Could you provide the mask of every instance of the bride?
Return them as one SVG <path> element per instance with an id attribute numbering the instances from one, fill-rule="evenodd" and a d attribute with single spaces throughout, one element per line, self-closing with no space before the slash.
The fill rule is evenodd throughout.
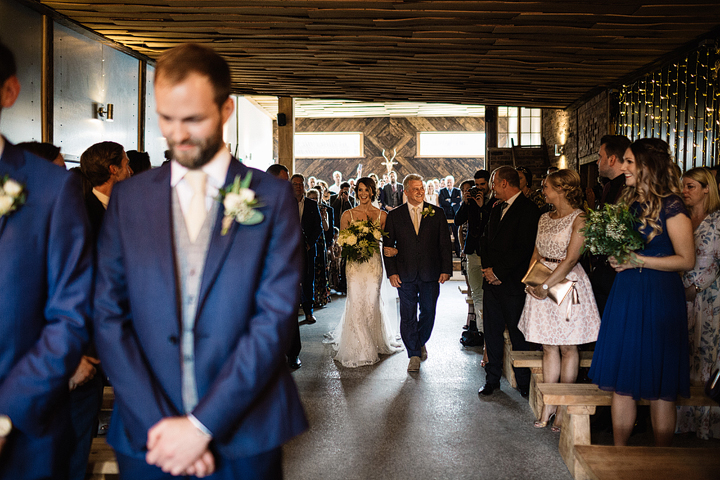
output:
<path id="1" fill-rule="evenodd" d="M 324 343 L 332 343 L 334 359 L 346 367 L 355 367 L 374 364 L 380 360 L 378 354 L 390 354 L 403 350 L 402 345 L 396 342 L 396 337 L 380 293 L 383 276 L 383 267 L 380 253 L 376 251 L 369 260 L 361 263 L 348 261 L 346 269 L 347 291 L 345 310 L 339 324 L 331 334 L 326 335 L 327 339 Z M 364 176 L 357 181 L 355 189 L 356 198 L 360 205 L 344 212 L 340 221 L 340 227 L 342 231 L 355 221 L 369 221 L 379 223 L 383 231 L 387 214 L 371 204 L 376 195 L 376 188 L 374 180 Z"/>

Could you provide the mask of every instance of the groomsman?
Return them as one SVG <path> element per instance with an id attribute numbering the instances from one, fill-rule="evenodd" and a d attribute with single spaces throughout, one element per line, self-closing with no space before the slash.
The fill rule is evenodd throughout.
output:
<path id="1" fill-rule="evenodd" d="M 539 217 L 539 211 L 536 205 L 519 191 L 519 175 L 513 167 L 503 166 L 494 171 L 491 178 L 491 185 L 498 203 L 492 208 L 488 223 L 480 240 L 481 262 L 484 279 L 483 314 L 485 339 L 488 361 L 486 368 L 486 384 L 478 390 L 480 395 L 489 395 L 499 388 L 502 371 L 504 340 L 504 329 L 508 329 L 513 350 L 518 351 L 528 350 L 528 345 L 518 328 L 518 324 L 525 302 L 524 284 L 520 281 L 527 271 L 534 249 Z M 519 391 L 524 398 L 529 394 L 530 371 L 526 368 L 514 369 Z"/>
<path id="2" fill-rule="evenodd" d="M 79 363 L 88 339 L 86 323 L 90 316 L 90 296 L 93 276 L 91 244 L 88 240 L 88 225 L 79 177 L 47 161 L 16 147 L 0 135 L 0 184 L 4 184 L 3 201 L 0 210 L 0 302 L 3 310 L 0 319 L 0 479 L 66 478 L 70 448 L 69 378 Z M 0 111 L 13 105 L 20 91 L 13 54 L 0 42 Z"/>
<path id="3" fill-rule="evenodd" d="M 169 145 L 173 161 L 153 170 L 115 185 L 98 241 L 98 271 L 95 295 L 96 344 L 107 373 L 115 389 L 115 407 L 107 439 L 116 451 L 121 479 L 167 478 L 179 475 L 231 479 L 235 478 L 282 479 L 282 444 L 307 429 L 307 421 L 285 359 L 296 320 L 303 250 L 299 218 L 289 183 L 239 163 L 223 146 L 223 126 L 235 108 L 230 95 L 230 71 L 226 62 L 210 48 L 187 43 L 165 52 L 158 60 L 155 73 L 155 96 L 160 128 Z M 236 196 L 226 192 L 223 205 L 216 198 L 239 178 L 250 184 Z"/>

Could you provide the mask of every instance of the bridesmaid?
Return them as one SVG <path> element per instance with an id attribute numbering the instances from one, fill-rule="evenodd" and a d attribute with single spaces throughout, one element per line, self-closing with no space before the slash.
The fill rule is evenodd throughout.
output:
<path id="1" fill-rule="evenodd" d="M 667 143 L 659 139 L 641 139 L 630 145 L 621 162 L 621 170 L 626 179 L 626 187 L 620 201 L 630 205 L 640 222 L 635 226 L 645 240 L 645 248 L 620 265 L 614 257 L 609 258 L 610 265 L 618 272 L 607 302 L 589 376 L 601 389 L 613 392 L 611 410 L 615 446 L 626 446 L 636 418 L 636 402 L 640 399 L 650 400 L 651 420 L 657 446 L 670 446 L 676 423 L 676 395 L 689 396 L 688 339 L 684 288 L 678 273 L 693 268 L 695 259 L 692 224 L 680 195 L 680 182 L 670 155 Z"/>

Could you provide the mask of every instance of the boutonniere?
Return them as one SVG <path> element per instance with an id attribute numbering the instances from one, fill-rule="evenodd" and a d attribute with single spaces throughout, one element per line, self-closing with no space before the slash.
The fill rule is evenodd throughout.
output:
<path id="1" fill-rule="evenodd" d="M 0 178 L 0 217 L 8 215 L 12 212 L 17 210 L 26 202 L 26 192 L 24 186 L 18 182 L 10 178 L 8 174 Z"/>
<path id="2" fill-rule="evenodd" d="M 249 172 L 243 180 L 240 175 L 236 176 L 233 183 L 227 188 L 220 190 L 220 194 L 218 200 L 221 201 L 224 207 L 224 216 L 222 222 L 222 229 L 221 234 L 225 235 L 232 224 L 233 220 L 243 225 L 254 225 L 260 223 L 264 218 L 263 214 L 256 209 L 262 206 L 255 196 L 255 192 L 249 188 L 252 174 Z"/>
<path id="3" fill-rule="evenodd" d="M 431 217 L 435 215 L 435 211 L 432 207 L 428 206 L 421 211 L 421 214 L 424 219 L 425 218 L 429 216 Z"/>

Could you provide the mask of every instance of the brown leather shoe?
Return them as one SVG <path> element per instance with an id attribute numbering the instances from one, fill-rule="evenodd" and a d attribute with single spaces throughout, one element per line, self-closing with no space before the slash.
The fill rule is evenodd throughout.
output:
<path id="1" fill-rule="evenodd" d="M 421 347 L 421 351 L 420 360 L 423 361 L 427 360 L 428 356 L 426 347 L 424 345 Z"/>
<path id="2" fill-rule="evenodd" d="M 409 362 L 407 371 L 410 372 L 416 372 L 420 370 L 420 365 L 421 361 L 420 357 L 416 356 L 412 356 L 414 357 L 411 357 Z"/>

